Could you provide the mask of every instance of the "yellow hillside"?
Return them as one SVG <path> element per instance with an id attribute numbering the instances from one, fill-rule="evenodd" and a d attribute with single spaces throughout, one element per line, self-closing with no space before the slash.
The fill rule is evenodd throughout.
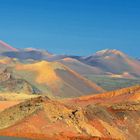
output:
<path id="1" fill-rule="evenodd" d="M 0 64 L 8 64 L 12 62 L 12 59 L 8 58 L 3 58 L 1 59 L 0 60 Z"/>
<path id="2" fill-rule="evenodd" d="M 55 70 L 56 68 L 60 68 L 63 69 L 59 66 L 61 65 L 57 63 L 48 62 L 46 61 L 43 61 L 39 62 L 31 64 L 19 64 L 16 66 L 16 70 L 26 70 L 30 71 L 35 72 L 37 73 L 36 80 L 37 83 L 42 84 L 46 84 L 46 83 L 50 85 L 54 85 L 53 84 L 60 81 L 60 78 L 56 75 Z"/>

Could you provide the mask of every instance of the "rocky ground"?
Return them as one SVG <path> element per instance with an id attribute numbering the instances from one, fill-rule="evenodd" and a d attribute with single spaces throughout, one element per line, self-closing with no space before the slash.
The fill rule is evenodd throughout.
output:
<path id="1" fill-rule="evenodd" d="M 140 86 L 135 86 L 133 87 L 127 88 L 103 94 L 83 97 L 79 98 L 72 99 L 58 100 L 50 99 L 45 96 L 37 96 L 21 99 L 19 97 L 15 99 L 17 103 L 10 106 L 5 106 L 5 109 L 0 111 L 0 136 L 12 136 L 44 140 L 106 140 L 138 140 L 140 136 L 139 132 L 140 130 L 140 101 L 138 97 L 139 96 Z M 1 107 L 7 100 L 7 103 L 11 101 L 8 98 L 3 101 L 1 100 Z"/>

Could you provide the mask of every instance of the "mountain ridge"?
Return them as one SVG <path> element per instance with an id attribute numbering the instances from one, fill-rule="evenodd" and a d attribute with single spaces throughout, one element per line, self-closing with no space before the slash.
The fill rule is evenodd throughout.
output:
<path id="1" fill-rule="evenodd" d="M 0 52 L 3 53 L 1 52 L 14 51 L 14 52 L 17 51 L 19 50 L 11 46 L 5 42 L 1 40 L 0 41 Z"/>

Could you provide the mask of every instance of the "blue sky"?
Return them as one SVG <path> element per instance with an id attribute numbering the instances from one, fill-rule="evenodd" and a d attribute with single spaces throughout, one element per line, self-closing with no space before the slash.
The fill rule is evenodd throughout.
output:
<path id="1" fill-rule="evenodd" d="M 121 50 L 130 55 L 136 57 L 140 56 L 140 0 L 0 0 L 0 39 L 5 41 L 18 48 L 22 48 L 29 47 L 45 49 L 49 50 L 51 52 L 61 54 L 86 55 L 88 55 L 100 50 L 108 48 L 111 49 L 117 49 Z"/>

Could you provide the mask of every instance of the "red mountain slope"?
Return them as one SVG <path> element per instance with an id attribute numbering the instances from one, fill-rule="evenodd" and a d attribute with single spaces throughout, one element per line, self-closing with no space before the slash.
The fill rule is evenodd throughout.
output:
<path id="1" fill-rule="evenodd" d="M 38 140 L 138 140 L 140 136 L 139 132 L 140 130 L 140 99 L 136 97 L 138 97 L 140 90 L 140 86 L 136 86 L 124 89 L 110 92 L 105 94 L 83 97 L 75 99 L 66 100 L 51 100 L 46 97 L 38 97 L 26 100 L 23 102 L 6 109 L 0 113 L 0 135 L 21 137 L 32 138 Z"/>

